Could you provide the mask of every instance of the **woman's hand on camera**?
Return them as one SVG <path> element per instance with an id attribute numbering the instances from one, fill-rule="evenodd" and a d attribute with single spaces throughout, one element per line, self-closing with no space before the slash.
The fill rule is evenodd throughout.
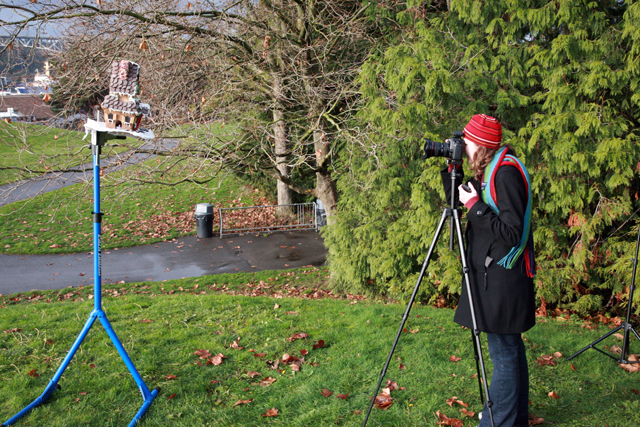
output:
<path id="1" fill-rule="evenodd" d="M 478 194 L 474 186 L 470 183 L 466 184 L 461 184 L 458 188 L 459 198 L 460 202 L 468 208 L 472 207 L 467 205 L 469 202 L 472 206 L 479 198 Z M 469 191 L 466 190 L 463 186 L 467 187 Z"/>

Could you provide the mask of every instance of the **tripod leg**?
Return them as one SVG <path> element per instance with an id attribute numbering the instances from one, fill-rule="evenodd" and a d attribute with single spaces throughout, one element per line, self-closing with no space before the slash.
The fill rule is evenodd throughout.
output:
<path id="1" fill-rule="evenodd" d="M 442 231 L 445 222 L 448 215 L 448 211 L 444 210 L 435 235 L 430 247 L 413 291 L 406 309 L 403 315 L 402 320 L 386 362 L 381 372 L 381 375 L 367 412 L 362 427 L 365 427 L 367 423 L 376 398 L 387 371 L 389 365 L 403 329 L 416 296 L 420 285 L 426 271 L 430 262 L 431 257 L 433 253 L 438 239 Z"/>
<path id="2" fill-rule="evenodd" d="M 480 368 L 479 361 L 480 360 L 477 346 L 476 345 L 475 335 L 473 331 L 471 331 L 471 339 L 474 350 L 474 356 L 476 363 L 477 372 L 479 373 L 480 372 Z M 484 399 L 482 381 L 480 375 L 478 375 L 478 381 L 479 389 L 480 401 L 484 403 Z"/>
<path id="3" fill-rule="evenodd" d="M 453 212 L 458 240 L 459 251 L 460 253 L 467 292 L 473 327 L 473 336 L 475 343 L 475 347 L 478 353 L 478 360 L 480 368 L 480 372 L 482 379 L 486 398 L 485 403 L 489 413 L 491 426 L 495 427 L 492 408 L 493 403 L 490 399 L 488 384 L 482 351 L 481 343 L 479 338 L 480 332 L 477 326 L 477 321 L 474 304 L 469 275 L 469 269 L 467 265 L 464 249 L 463 237 L 460 219 L 460 213 L 459 209 L 454 209 Z"/>

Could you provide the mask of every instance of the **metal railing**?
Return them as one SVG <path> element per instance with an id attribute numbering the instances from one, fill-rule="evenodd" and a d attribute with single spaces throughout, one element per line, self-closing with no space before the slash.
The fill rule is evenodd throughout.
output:
<path id="1" fill-rule="evenodd" d="M 221 208 L 218 209 L 219 217 L 219 229 L 220 237 L 226 234 L 237 234 L 247 232 L 266 232 L 281 231 L 304 230 L 317 230 L 322 218 L 317 218 L 316 209 L 316 202 L 297 204 L 243 207 Z"/>

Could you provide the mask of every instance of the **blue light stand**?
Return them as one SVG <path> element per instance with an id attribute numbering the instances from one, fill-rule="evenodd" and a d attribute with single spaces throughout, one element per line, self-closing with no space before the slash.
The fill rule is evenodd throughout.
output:
<path id="1" fill-rule="evenodd" d="M 101 131 L 90 129 L 91 135 L 91 146 L 93 158 L 94 203 L 93 222 L 94 248 L 94 308 L 80 333 L 62 363 L 42 394 L 29 405 L 5 422 L 2 426 L 10 426 L 33 409 L 46 401 L 56 389 L 61 388 L 58 382 L 95 321 L 99 319 L 134 379 L 142 395 L 143 401 L 142 405 L 128 427 L 134 427 L 147 410 L 160 390 L 159 386 L 150 391 L 141 377 L 116 334 L 102 308 L 101 287 L 101 220 L 103 215 L 100 211 L 100 160 L 101 148 L 108 139 L 125 139 L 125 136 L 120 136 Z"/>

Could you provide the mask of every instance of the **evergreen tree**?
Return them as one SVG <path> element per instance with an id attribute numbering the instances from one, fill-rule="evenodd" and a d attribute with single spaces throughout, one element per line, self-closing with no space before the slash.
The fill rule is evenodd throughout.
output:
<path id="1" fill-rule="evenodd" d="M 462 129 L 473 114 L 484 113 L 497 117 L 503 125 L 503 141 L 511 146 L 528 167 L 531 177 L 538 272 L 535 280 L 541 305 L 572 309 L 583 315 L 604 308 L 615 310 L 626 306 L 637 230 L 640 182 L 635 174 L 640 171 L 639 104 L 640 5 L 636 2 L 563 0 L 553 1 L 498 0 L 493 2 L 452 0 L 448 9 L 433 7 L 441 2 L 407 1 L 405 9 L 394 16 L 402 35 L 392 47 L 367 62 L 360 75 L 364 105 L 359 117 L 369 128 L 368 137 L 352 147 L 351 170 L 338 181 L 341 194 L 339 220 L 324 234 L 330 251 L 333 282 L 336 286 L 359 291 L 390 292 L 396 295 L 411 291 L 445 204 L 439 173 L 446 163 L 442 158 L 419 160 L 424 136 L 440 142 Z M 460 291 L 461 269 L 457 251 L 448 251 L 449 235 L 444 232 L 421 288 L 423 298 L 447 298 L 454 304 Z"/>

